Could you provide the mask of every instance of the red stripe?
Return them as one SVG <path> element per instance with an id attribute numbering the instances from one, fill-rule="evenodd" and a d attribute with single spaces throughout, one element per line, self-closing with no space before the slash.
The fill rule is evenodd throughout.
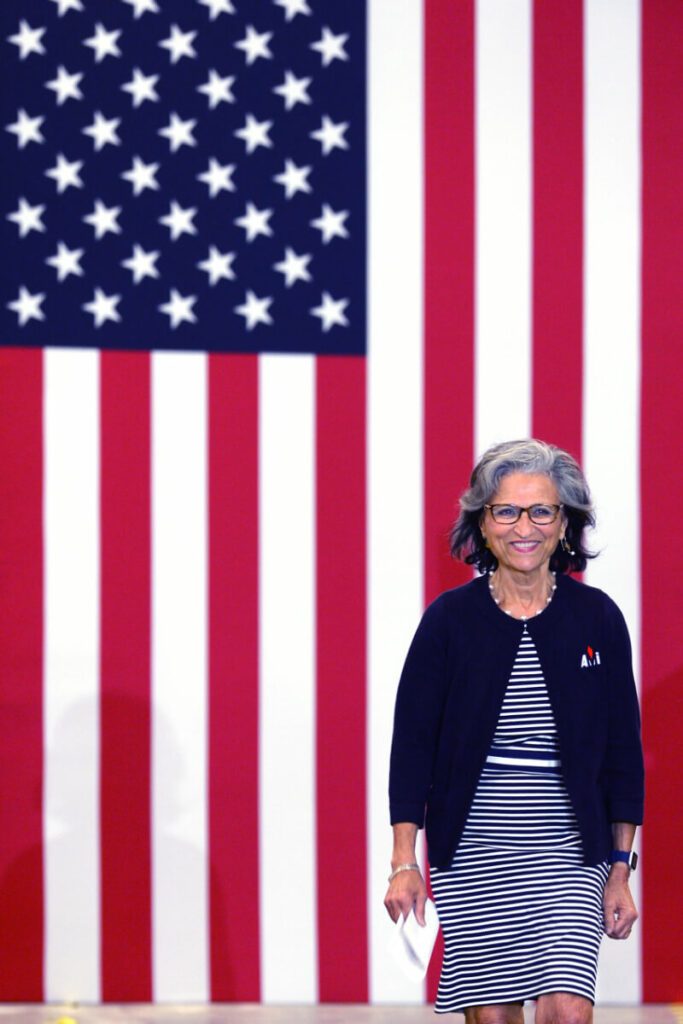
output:
<path id="1" fill-rule="evenodd" d="M 258 1002 L 260 997 L 258 856 L 258 358 L 253 356 L 210 355 L 208 363 L 209 433 L 209 786 L 211 1000 L 218 1001 Z"/>
<path id="2" fill-rule="evenodd" d="M 473 460 L 474 388 L 474 219 L 475 197 L 474 108 L 474 3 L 453 4 L 450 0 L 425 0 L 425 196 L 424 423 L 424 599 L 427 604 L 441 592 L 471 578 L 470 569 L 450 558 L 448 534 L 457 512 L 457 496 L 466 488 Z M 440 936 L 427 977 L 427 999 L 435 1001 L 443 950 Z"/>
<path id="3" fill-rule="evenodd" d="M 659 0 L 642 4 L 642 401 L 641 432 L 642 682 L 643 722 L 647 776 L 646 823 L 643 832 L 643 991 L 646 1002 L 683 1002 L 683 976 L 680 969 L 680 922 L 683 917 L 683 892 L 677 884 L 668 884 L 673 856 L 683 843 L 683 827 L 680 814 L 680 780 L 683 776 L 683 702 L 683 632 L 680 627 L 680 583 L 682 568 L 678 545 L 663 542 L 661 503 L 673 516 L 683 501 L 683 479 L 680 472 L 683 389 L 681 385 L 681 339 L 683 335 L 680 292 L 683 277 L 681 196 L 683 156 L 683 68 L 681 4 L 676 0 Z"/>
<path id="4" fill-rule="evenodd" d="M 41 1001 L 43 997 L 43 941 L 42 760 L 43 560 L 42 500 L 43 483 L 42 406 L 43 373 L 41 352 L 32 350 L 0 349 L 0 580 L 2 584 L 0 630 L 0 816 L 0 1001 Z"/>
<path id="5" fill-rule="evenodd" d="M 152 995 L 150 796 L 150 657 L 151 601 L 150 558 L 150 361 L 149 354 L 102 352 L 100 367 L 101 463 L 101 775 L 100 812 L 101 820 L 102 1000 L 150 1002 Z"/>
<path id="6" fill-rule="evenodd" d="M 580 459 L 582 435 L 583 188 L 583 0 L 535 0 L 533 20 L 533 80 L 534 84 L 533 143 L 533 380 L 532 433 L 567 450 Z"/>
<path id="7" fill-rule="evenodd" d="M 366 572 L 366 531 L 365 428 L 366 365 L 364 359 L 324 357 L 316 361 L 317 503 L 317 773 L 318 947 L 319 999 L 323 1002 L 366 1002 L 368 997 L 368 965 L 366 863 Z"/>
<path id="8" fill-rule="evenodd" d="M 425 0 L 425 158 L 424 471 L 424 544 L 425 602 L 433 600 L 440 592 L 471 577 L 470 570 L 450 559 L 448 535 L 457 511 L 457 496 L 465 489 L 472 468 L 474 400 L 474 11 L 472 2 L 453 4 L 451 0 Z"/>

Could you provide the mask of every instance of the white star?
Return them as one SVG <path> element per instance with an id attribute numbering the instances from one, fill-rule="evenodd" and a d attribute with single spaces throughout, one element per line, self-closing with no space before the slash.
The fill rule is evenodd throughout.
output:
<path id="1" fill-rule="evenodd" d="M 290 21 L 298 14 L 312 15 L 312 12 L 308 4 L 307 0 L 272 0 L 276 5 L 285 8 L 286 21 Z"/>
<path id="2" fill-rule="evenodd" d="M 80 261 L 84 253 L 84 249 L 77 249 L 71 250 L 61 241 L 59 241 L 57 252 L 53 256 L 46 259 L 45 262 L 49 265 L 53 266 L 57 271 L 57 277 L 59 282 L 63 281 L 71 274 L 77 276 L 83 276 L 84 271 L 80 265 Z"/>
<path id="3" fill-rule="evenodd" d="M 285 101 L 285 110 L 291 110 L 298 103 L 311 104 L 311 100 L 307 92 L 308 87 L 313 79 L 305 78 L 298 79 L 291 71 L 287 70 L 285 73 L 285 79 L 282 85 L 273 88 L 273 92 L 282 96 Z"/>
<path id="4" fill-rule="evenodd" d="M 273 32 L 257 33 L 253 26 L 249 25 L 246 30 L 246 36 L 241 40 L 234 44 L 235 47 L 241 49 L 245 52 L 246 62 L 249 65 L 253 64 L 258 58 L 272 59 L 273 56 L 269 48 L 268 44 L 273 34 Z"/>
<path id="5" fill-rule="evenodd" d="M 108 56 L 120 57 L 121 53 L 117 44 L 118 39 L 122 33 L 121 30 L 117 30 L 107 31 L 103 24 L 98 22 L 95 26 L 95 34 L 87 39 L 83 41 L 83 45 L 91 47 L 94 51 L 95 61 L 98 63 Z"/>
<path id="6" fill-rule="evenodd" d="M 344 222 L 349 215 L 349 211 L 340 211 L 336 212 L 327 204 L 323 204 L 320 217 L 310 222 L 312 226 L 321 231 L 323 244 L 327 244 L 335 237 L 347 238 L 349 235 Z"/>
<path id="7" fill-rule="evenodd" d="M 235 81 L 235 76 L 220 77 L 214 68 L 209 71 L 209 78 L 205 84 L 197 87 L 197 90 L 207 95 L 210 108 L 213 109 L 221 102 L 235 103 L 235 98 L 232 92 L 232 86 Z"/>
<path id="8" fill-rule="evenodd" d="M 235 312 L 239 315 L 245 317 L 247 330 L 251 330 L 259 323 L 272 324 L 273 322 L 268 310 L 273 301 L 272 297 L 265 297 L 261 298 L 257 297 L 253 291 L 247 290 L 245 298 L 245 303 L 235 308 Z"/>
<path id="9" fill-rule="evenodd" d="M 311 309 L 310 314 L 320 318 L 323 331 L 328 332 L 334 325 L 345 326 L 350 325 L 344 313 L 344 311 L 349 303 L 349 299 L 334 300 L 328 292 L 323 292 L 320 305 Z"/>
<path id="10" fill-rule="evenodd" d="M 278 175 L 274 176 L 273 180 L 284 186 L 286 199 L 290 199 L 298 192 L 310 193 L 312 189 L 307 179 L 312 169 L 310 166 L 306 167 L 297 167 L 292 160 L 286 158 L 284 171 Z"/>
<path id="11" fill-rule="evenodd" d="M 284 259 L 280 262 L 274 265 L 274 269 L 285 276 L 285 283 L 287 287 L 291 287 L 297 280 L 307 281 L 311 281 L 312 278 L 308 270 L 308 265 L 312 259 L 312 255 L 308 254 L 297 255 L 295 251 L 289 247 L 286 247 Z"/>
<path id="12" fill-rule="evenodd" d="M 171 152 L 175 152 L 183 145 L 196 146 L 197 143 L 192 133 L 197 122 L 194 118 L 183 122 L 175 112 L 171 112 L 169 123 L 167 127 L 159 130 L 158 134 L 168 138 Z"/>
<path id="13" fill-rule="evenodd" d="M 45 27 L 33 29 L 26 21 L 22 19 L 19 25 L 19 32 L 12 36 L 7 37 L 8 41 L 15 45 L 19 48 L 19 59 L 23 60 L 32 53 L 42 55 L 47 51 L 40 40 L 46 31 Z"/>
<path id="14" fill-rule="evenodd" d="M 83 73 L 79 73 L 69 74 L 64 66 L 60 65 L 57 70 L 57 77 L 49 82 L 45 82 L 45 87 L 55 91 L 57 103 L 59 105 L 63 104 L 66 100 L 72 98 L 78 100 L 82 99 L 83 95 L 79 87 L 79 83 L 83 77 Z"/>
<path id="15" fill-rule="evenodd" d="M 45 175 L 55 180 L 57 187 L 57 192 L 61 195 L 68 187 L 83 188 L 83 182 L 80 176 L 80 171 L 83 165 L 83 161 L 68 161 L 62 153 L 57 154 L 57 162 L 55 166 L 45 171 Z"/>
<path id="16" fill-rule="evenodd" d="M 348 122 L 334 124 L 326 114 L 322 118 L 321 128 L 313 132 L 309 133 L 311 137 L 319 141 L 321 145 L 323 155 L 328 155 L 334 148 L 349 149 L 348 144 L 343 136 L 348 127 Z"/>
<path id="17" fill-rule="evenodd" d="M 45 226 L 42 222 L 42 215 L 45 209 L 45 205 L 41 205 L 31 206 L 24 197 L 19 197 L 19 205 L 16 211 L 7 215 L 7 219 L 11 220 L 18 225 L 20 237 L 25 237 L 30 231 L 35 230 L 41 232 L 46 230 Z"/>
<path id="18" fill-rule="evenodd" d="M 234 134 L 244 140 L 246 145 L 246 152 L 250 154 L 259 146 L 263 146 L 267 148 L 272 148 L 273 144 L 268 135 L 268 133 L 274 122 L 270 121 L 259 122 L 254 118 L 252 114 L 247 114 L 244 128 L 235 131 Z"/>
<path id="19" fill-rule="evenodd" d="M 197 230 L 193 223 L 193 219 L 197 212 L 197 208 L 181 208 L 177 202 L 171 201 L 169 213 L 163 217 L 159 218 L 159 222 L 163 224 L 169 228 L 171 240 L 176 241 L 183 233 L 193 234 L 197 234 Z"/>
<path id="20" fill-rule="evenodd" d="M 134 156 L 132 167 L 127 171 L 122 173 L 121 177 L 129 181 L 133 187 L 133 194 L 136 196 L 146 189 L 157 190 L 160 188 L 155 176 L 160 166 L 158 163 L 146 164 L 137 156 Z"/>
<path id="21" fill-rule="evenodd" d="M 236 168 L 235 164 L 222 165 L 212 156 L 209 160 L 209 166 L 208 170 L 196 176 L 198 180 L 202 181 L 208 186 L 210 197 L 213 198 L 222 191 L 235 191 L 236 188 L 232 180 L 232 176 Z"/>
<path id="22" fill-rule="evenodd" d="M 247 242 L 251 242 L 260 235 L 272 236 L 273 232 L 268 223 L 269 219 L 272 215 L 273 211 L 269 209 L 260 210 L 255 207 L 253 203 L 247 202 L 245 214 L 242 217 L 235 219 L 234 223 L 245 229 Z"/>
<path id="23" fill-rule="evenodd" d="M 98 199 L 96 198 L 93 213 L 82 217 L 83 221 L 92 225 L 94 229 L 96 239 L 101 239 L 105 234 L 109 232 L 117 234 L 121 234 L 121 228 L 118 223 L 117 219 L 121 211 L 121 207 L 114 207 L 108 208 Z"/>
<path id="24" fill-rule="evenodd" d="M 43 143 L 45 140 L 40 128 L 45 119 L 42 115 L 31 119 L 24 108 L 19 108 L 17 115 L 17 121 L 11 124 L 6 126 L 6 130 L 17 135 L 18 146 L 22 150 L 29 142 Z"/>
<path id="25" fill-rule="evenodd" d="M 171 63 L 175 64 L 183 57 L 194 58 L 197 56 L 196 52 L 192 44 L 197 34 L 196 30 L 183 33 L 177 25 L 173 24 L 171 27 L 171 35 L 164 40 L 160 41 L 158 45 L 169 50 Z"/>
<path id="26" fill-rule="evenodd" d="M 94 325 L 97 329 L 107 321 L 120 322 L 121 317 L 116 308 L 121 299 L 121 295 L 106 295 L 99 287 L 95 287 L 93 299 L 89 303 L 83 304 L 81 308 L 85 311 L 92 314 L 94 318 Z"/>
<path id="27" fill-rule="evenodd" d="M 158 306 L 159 311 L 169 316 L 171 328 L 174 329 L 182 322 L 196 323 L 197 319 L 191 307 L 197 302 L 197 296 L 182 296 L 177 290 L 172 288 L 168 302 Z"/>
<path id="28" fill-rule="evenodd" d="M 208 258 L 196 264 L 198 268 L 205 272 L 209 275 L 209 282 L 212 286 L 222 279 L 234 280 L 236 275 L 232 269 L 232 264 L 236 257 L 235 252 L 225 253 L 221 253 L 216 246 L 210 246 Z"/>
<path id="29" fill-rule="evenodd" d="M 121 120 L 120 118 L 105 119 L 100 111 L 95 111 L 93 123 L 89 126 L 82 129 L 82 133 L 92 137 L 95 151 L 100 151 L 106 144 L 120 145 L 121 141 L 116 132 Z"/>
<path id="30" fill-rule="evenodd" d="M 139 244 L 134 244 L 132 256 L 126 260 L 122 261 L 121 265 L 132 272 L 134 284 L 138 284 L 146 277 L 159 278 L 160 274 L 156 266 L 156 262 L 160 255 L 159 251 L 146 252 Z"/>
<path id="31" fill-rule="evenodd" d="M 222 13 L 234 14 L 236 11 L 231 1 L 232 0 L 197 0 L 200 4 L 209 8 L 210 19 L 214 20 Z"/>
<path id="32" fill-rule="evenodd" d="M 137 108 L 146 100 L 158 102 L 159 98 L 155 86 L 159 79 L 160 75 L 153 75 L 145 76 L 137 66 L 133 71 L 133 78 L 128 82 L 122 85 L 121 89 L 131 94 L 134 108 Z"/>
<path id="33" fill-rule="evenodd" d="M 348 34 L 342 34 L 335 36 L 328 27 L 323 27 L 321 39 L 318 42 L 311 44 L 311 48 L 320 52 L 323 66 L 328 66 L 334 59 L 349 60 L 348 55 L 344 49 L 344 44 L 349 38 Z"/>
<path id="34" fill-rule="evenodd" d="M 83 7 L 82 0 L 51 0 L 58 4 L 58 16 L 61 16 L 70 10 L 83 11 Z"/>
<path id="35" fill-rule="evenodd" d="M 29 320 L 34 319 L 41 321 L 46 318 L 41 308 L 41 305 L 45 298 L 45 293 L 32 294 L 22 285 L 19 290 L 19 295 L 16 301 L 7 303 L 7 307 L 11 310 L 17 313 L 19 326 L 24 326 Z"/>
<path id="36" fill-rule="evenodd" d="M 159 13 L 159 7 L 156 0 L 124 0 L 122 1 L 134 7 L 134 18 L 137 19 L 147 12 L 154 13 Z"/>

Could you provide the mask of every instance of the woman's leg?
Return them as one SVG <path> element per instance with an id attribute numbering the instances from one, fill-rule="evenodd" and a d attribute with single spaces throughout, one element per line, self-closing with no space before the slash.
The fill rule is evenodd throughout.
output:
<path id="1" fill-rule="evenodd" d="M 537 1001 L 535 1020 L 536 1024 L 593 1024 L 593 1005 L 590 1000 L 582 996 L 560 992 L 541 995 Z"/>
<path id="2" fill-rule="evenodd" d="M 465 1011 L 465 1024 L 524 1024 L 522 1003 L 506 1003 L 489 1006 L 468 1007 Z"/>

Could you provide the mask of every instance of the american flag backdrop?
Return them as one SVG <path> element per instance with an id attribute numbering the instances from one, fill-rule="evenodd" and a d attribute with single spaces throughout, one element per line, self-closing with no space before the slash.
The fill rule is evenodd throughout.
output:
<path id="1" fill-rule="evenodd" d="M 387 952 L 391 925 L 382 905 L 391 846 L 386 793 L 393 698 L 405 652 L 426 601 L 469 575 L 447 558 L 447 530 L 475 457 L 492 441 L 535 434 L 579 456 L 597 500 L 599 556 L 585 576 L 617 599 L 630 625 L 643 710 L 649 788 L 635 885 L 643 914 L 629 943 L 603 943 L 598 998 L 614 1002 L 683 1000 L 679 958 L 683 897 L 669 879 L 683 839 L 680 821 L 683 643 L 677 509 L 681 506 L 681 37 L 683 9 L 676 0 L 5 0 L 0 11 L 2 62 L 2 348 L 0 352 L 0 999 L 106 1001 L 420 1002 L 435 995 L 436 963 L 423 987 L 402 978 Z"/>

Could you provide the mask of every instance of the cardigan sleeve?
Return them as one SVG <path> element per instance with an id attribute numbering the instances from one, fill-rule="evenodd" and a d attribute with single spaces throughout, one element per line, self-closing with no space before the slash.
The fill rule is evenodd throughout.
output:
<path id="1" fill-rule="evenodd" d="M 640 716 L 632 663 L 631 645 L 624 617 L 614 602 L 607 598 L 605 627 L 609 642 L 608 651 L 608 737 L 603 779 L 609 820 L 641 824 L 643 819 L 644 799 L 644 770 L 640 728 Z"/>
<path id="2" fill-rule="evenodd" d="M 427 608 L 410 646 L 401 676 L 396 699 L 390 766 L 389 790 L 391 823 L 412 822 L 423 828 L 426 802 L 430 790 L 444 702 L 447 689 L 447 662 L 449 642 L 443 594 Z"/>

